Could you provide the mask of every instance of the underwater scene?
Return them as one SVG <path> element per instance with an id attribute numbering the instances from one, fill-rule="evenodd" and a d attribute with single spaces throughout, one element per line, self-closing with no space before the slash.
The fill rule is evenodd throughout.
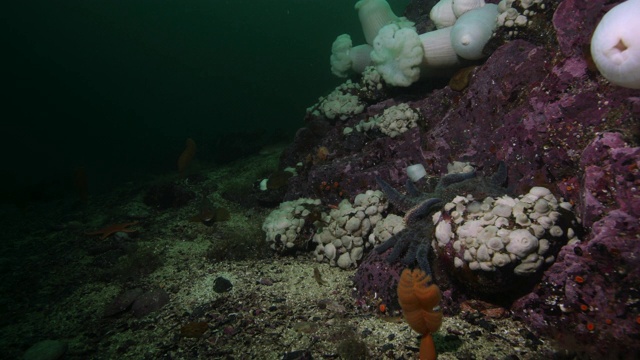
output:
<path id="1" fill-rule="evenodd" d="M 34 1 L 9 4 L 2 13 L 6 89 L 2 138 L 5 161 L 0 184 L 0 272 L 0 358 L 33 360 L 80 359 L 251 359 L 296 360 L 323 359 L 519 360 L 640 359 L 640 0 L 93 0 Z"/>

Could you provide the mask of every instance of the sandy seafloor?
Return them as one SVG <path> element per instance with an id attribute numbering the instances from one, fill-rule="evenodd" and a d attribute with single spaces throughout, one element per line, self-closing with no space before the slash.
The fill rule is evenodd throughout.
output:
<path id="1" fill-rule="evenodd" d="M 253 183 L 270 168 L 275 168 L 279 153 L 272 150 L 221 168 L 209 169 L 201 165 L 192 170 L 203 179 L 195 185 L 175 175 L 140 183 L 130 183 L 110 193 L 92 198 L 87 207 L 60 200 L 51 203 L 34 204 L 23 214 L 8 210 L 2 219 L 8 242 L 0 263 L 5 278 L 2 284 L 2 326 L 0 330 L 1 359 L 19 358 L 33 344 L 46 339 L 67 343 L 66 359 L 418 359 L 419 337 L 395 314 L 382 314 L 377 307 L 362 308 L 353 297 L 352 270 L 347 271 L 312 260 L 311 253 L 288 257 L 276 255 L 266 247 L 260 227 L 270 208 L 243 207 L 220 194 L 250 192 Z M 510 318 L 494 319 L 464 312 L 445 316 L 441 329 L 434 336 L 439 359 L 546 359 L 563 352 L 554 348 L 551 340 L 534 336 L 520 323 Z M 207 192 L 214 204 L 230 209 L 232 219 L 209 226 L 187 220 L 197 212 L 198 199 L 191 200 L 186 206 L 158 211 L 143 204 L 144 193 L 155 183 L 179 183 L 197 193 Z M 130 308 L 109 317 L 104 313 L 120 293 L 133 289 L 163 289 L 170 301 L 158 310 L 143 316 L 134 316 Z M 138 220 L 135 233 L 118 233 L 106 239 L 85 234 L 107 224 Z M 232 286 L 229 291 L 217 293 L 213 285 L 219 277 L 228 279 Z M 182 327 L 195 323 L 206 323 L 206 331 L 189 334 Z M 315 280 L 314 267 L 320 271 L 322 282 Z"/>

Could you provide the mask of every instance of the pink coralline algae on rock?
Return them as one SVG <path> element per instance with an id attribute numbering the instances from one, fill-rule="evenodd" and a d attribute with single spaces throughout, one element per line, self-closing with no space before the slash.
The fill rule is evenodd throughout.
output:
<path id="1" fill-rule="evenodd" d="M 384 304 L 389 311 L 399 310 L 400 306 L 397 299 L 397 285 L 401 273 L 405 266 L 399 262 L 390 264 L 385 260 L 391 251 L 391 249 L 379 255 L 376 251 L 370 252 L 365 260 L 360 266 L 354 277 L 354 283 L 356 284 L 354 296 L 358 299 L 363 307 L 377 308 L 376 304 Z"/>
<path id="2" fill-rule="evenodd" d="M 620 133 L 601 133 L 583 150 L 580 164 L 584 172 L 581 205 L 582 221 L 592 230 L 581 244 L 570 245 L 563 248 L 556 262 L 544 275 L 542 282 L 534 292 L 518 300 L 513 307 L 514 312 L 539 332 L 554 336 L 561 341 L 583 344 L 587 354 L 615 354 L 616 349 L 625 349 L 637 355 L 640 351 L 638 340 L 640 333 L 637 318 L 640 311 L 640 263 L 637 258 L 640 236 L 640 203 L 639 199 L 640 179 L 638 168 L 640 164 L 640 148 L 627 146 Z M 589 331 L 588 323 L 595 329 Z M 560 333 L 553 329 L 564 329 Z M 584 306 L 590 310 L 583 311 Z"/>
<path id="3" fill-rule="evenodd" d="M 640 91 L 616 86 L 604 79 L 591 64 L 587 49 L 595 26 L 606 11 L 620 2 L 566 0 L 545 2 L 546 9 L 533 18 L 534 26 L 521 39 L 515 37 L 499 45 L 485 63 L 473 70 L 468 87 L 462 91 L 455 91 L 441 83 L 421 82 L 408 88 L 387 90 L 387 99 L 371 100 L 363 113 L 336 123 L 317 117 L 310 117 L 309 128 L 299 135 L 297 148 L 290 149 L 283 158 L 283 164 L 291 166 L 303 160 L 315 146 L 326 146 L 332 155 L 326 163 L 307 165 L 291 182 L 286 198 L 313 197 L 330 204 L 376 187 L 375 175 L 400 189 L 406 180 L 405 167 L 421 162 L 429 175 L 437 178 L 446 173 L 446 166 L 454 160 L 472 163 L 480 175 L 489 175 L 497 161 L 504 161 L 509 169 L 508 188 L 513 194 L 524 194 L 533 186 L 544 186 L 573 205 L 585 231 L 579 242 L 565 245 L 532 292 L 514 302 L 511 311 L 538 333 L 553 337 L 561 343 L 575 345 L 579 354 L 589 357 L 616 356 L 615 351 L 623 351 L 622 357 L 631 358 L 640 354 L 640 264 L 640 249 Z M 377 131 L 348 133 L 344 130 L 381 113 L 387 108 L 404 102 L 421 114 L 422 122 L 393 139 Z M 326 193 L 318 190 L 322 181 L 339 182 L 343 193 Z M 440 285 L 449 293 L 462 292 L 453 283 Z M 308 135 L 318 128 L 323 128 L 321 136 L 313 137 Z"/>

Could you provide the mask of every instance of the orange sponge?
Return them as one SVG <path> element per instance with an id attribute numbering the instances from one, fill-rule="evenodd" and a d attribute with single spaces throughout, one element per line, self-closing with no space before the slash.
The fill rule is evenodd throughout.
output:
<path id="1" fill-rule="evenodd" d="M 441 301 L 441 293 L 437 285 L 431 283 L 431 277 L 427 275 L 421 269 L 405 269 L 401 275 L 397 290 L 399 303 L 402 307 L 404 316 L 407 322 L 413 330 L 423 335 L 420 348 L 420 359 L 436 359 L 435 348 L 431 334 L 440 328 L 442 321 L 442 312 L 433 309 Z"/>

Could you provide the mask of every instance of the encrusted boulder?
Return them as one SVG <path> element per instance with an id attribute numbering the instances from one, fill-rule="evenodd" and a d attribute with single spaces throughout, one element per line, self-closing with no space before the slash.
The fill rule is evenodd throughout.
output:
<path id="1" fill-rule="evenodd" d="M 497 198 L 491 197 L 477 200 L 470 196 L 459 196 L 443 206 L 443 210 L 433 215 L 432 221 L 435 225 L 435 238 L 432 244 L 438 260 L 461 284 L 477 293 L 499 293 L 512 295 L 530 290 L 539 278 L 543 270 L 553 263 L 560 248 L 568 242 L 578 242 L 577 234 L 581 231 L 570 204 L 557 199 L 549 190 L 543 187 L 534 187 L 527 194 L 515 198 L 505 195 Z"/>

